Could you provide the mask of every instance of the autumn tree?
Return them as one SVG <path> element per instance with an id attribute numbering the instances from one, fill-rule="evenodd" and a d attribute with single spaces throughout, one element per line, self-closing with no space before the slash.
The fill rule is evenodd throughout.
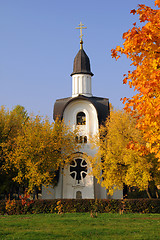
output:
<path id="1" fill-rule="evenodd" d="M 18 105 L 10 111 L 3 106 L 0 109 L 0 184 L 0 194 L 3 194 L 7 196 L 9 193 L 11 197 L 13 193 L 18 186 L 13 180 L 13 177 L 15 177 L 17 173 L 17 172 L 13 165 L 8 168 L 8 161 L 7 161 L 6 148 L 10 153 L 13 149 L 14 144 L 14 140 L 17 136 L 19 130 L 20 131 L 22 125 L 27 121 L 28 117 L 28 115 L 26 111 L 23 106 Z"/>
<path id="2" fill-rule="evenodd" d="M 126 185 L 130 187 L 137 187 L 141 190 L 147 190 L 149 197 L 152 197 L 149 187 L 150 183 L 154 181 L 154 186 L 159 183 L 160 177 L 158 171 L 157 160 L 153 154 L 149 154 L 144 156 L 141 153 L 134 149 L 131 143 L 134 143 L 134 148 L 136 144 L 140 145 L 145 147 L 146 143 L 143 139 L 142 132 L 136 127 L 136 120 L 127 113 L 123 111 L 117 111 L 113 110 L 110 114 L 110 118 L 106 121 L 104 125 L 100 127 L 100 136 L 98 139 L 96 136 L 95 146 L 98 147 L 98 151 L 93 159 L 91 159 L 93 169 L 93 173 L 96 177 L 101 185 L 108 189 L 110 194 L 113 194 L 114 189 L 123 189 L 123 186 Z M 158 192 L 157 195 L 158 198 Z"/>
<path id="3" fill-rule="evenodd" d="M 74 132 L 64 125 L 64 123 L 57 120 L 53 123 L 50 123 L 48 119 L 43 119 L 39 116 L 30 116 L 26 123 L 22 125 L 21 129 L 14 140 L 14 147 L 12 151 L 8 151 L 6 147 L 6 154 L 8 161 L 8 165 L 13 166 L 17 170 L 17 174 L 13 180 L 23 185 L 26 181 L 28 185 L 28 191 L 32 192 L 35 186 L 39 188 L 41 184 L 48 185 L 56 185 L 56 171 L 61 167 L 70 162 L 73 151 L 78 149 L 75 140 L 75 136 Z"/>
<path id="4" fill-rule="evenodd" d="M 7 198 L 8 196 L 12 197 L 13 192 L 19 192 L 19 188 L 23 189 L 28 187 L 28 191 L 33 192 L 34 188 L 39 188 L 43 184 L 48 185 L 50 184 L 54 186 L 57 180 L 56 176 L 60 168 L 61 167 L 70 162 L 73 151 L 78 151 L 78 146 L 75 141 L 75 137 L 76 133 L 69 128 L 65 126 L 63 122 L 57 120 L 53 123 L 50 123 L 48 119 L 40 116 L 29 116 L 23 106 L 18 105 L 10 111 L 2 106 L 0 110 L 0 183 L 0 194 L 5 194 Z"/>
<path id="5" fill-rule="evenodd" d="M 147 146 L 151 153 L 155 153 L 156 157 L 160 159 L 160 8 L 160 0 L 156 0 L 155 2 L 156 10 L 142 4 L 139 4 L 137 10 L 133 9 L 130 13 L 139 15 L 140 26 L 136 23 L 133 24 L 134 26 L 126 32 L 123 35 L 124 42 L 122 47 L 118 46 L 117 45 L 116 49 L 112 49 L 112 57 L 116 58 L 116 61 L 123 53 L 132 61 L 133 70 L 124 75 L 124 79 L 123 82 L 124 84 L 128 83 L 130 87 L 138 92 L 130 99 L 125 97 L 123 99 L 123 103 L 125 103 L 125 108 L 132 116 L 136 117 L 137 121 L 137 127 L 143 131 L 143 136 L 148 144 Z M 140 149 L 145 153 L 144 148 Z"/>

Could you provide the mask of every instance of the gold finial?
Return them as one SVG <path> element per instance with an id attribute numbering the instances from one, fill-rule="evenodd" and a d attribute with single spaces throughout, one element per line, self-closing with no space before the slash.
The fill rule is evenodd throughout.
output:
<path id="1" fill-rule="evenodd" d="M 82 38 L 83 34 L 82 33 L 82 29 L 87 29 L 87 27 L 82 27 L 85 25 L 81 23 L 83 22 L 80 22 L 79 27 L 75 28 L 78 29 L 80 29 L 80 49 L 84 48 L 83 47 L 83 42 Z"/>

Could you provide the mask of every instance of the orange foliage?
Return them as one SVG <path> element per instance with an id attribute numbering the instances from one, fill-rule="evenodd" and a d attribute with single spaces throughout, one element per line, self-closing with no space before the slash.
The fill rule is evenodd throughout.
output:
<path id="1" fill-rule="evenodd" d="M 139 27 L 134 24 L 133 28 L 128 30 L 127 32 L 123 34 L 124 43 L 122 48 L 116 46 L 116 49 L 112 49 L 112 57 L 118 59 L 121 54 L 125 54 L 129 58 L 131 59 L 132 63 L 131 65 L 135 66 L 132 72 L 128 71 L 128 73 L 125 77 L 123 81 L 124 84 L 129 83 L 130 88 L 134 88 L 138 93 L 130 99 L 124 98 L 122 102 L 125 102 L 125 110 L 131 113 L 131 115 L 137 117 L 137 126 L 143 131 L 144 137 L 148 144 L 149 151 L 156 153 L 156 155 L 160 160 L 160 9 L 157 7 L 160 7 L 160 0 L 155 1 L 156 10 L 142 4 L 138 5 L 138 10 L 133 9 L 130 13 L 139 15 L 139 19 L 143 26 Z"/>

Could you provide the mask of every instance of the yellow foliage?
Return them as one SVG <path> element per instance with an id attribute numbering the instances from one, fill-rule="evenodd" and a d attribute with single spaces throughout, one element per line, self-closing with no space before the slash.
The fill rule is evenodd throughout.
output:
<path id="1" fill-rule="evenodd" d="M 16 118 L 10 118 L 4 121 L 5 125 L 3 128 L 3 132 L 2 136 L 5 136 L 5 133 L 8 134 L 7 141 L 2 141 L 1 145 L 5 159 L 5 163 L 3 167 L 7 172 L 9 168 L 10 169 L 15 169 L 14 181 L 16 181 L 21 184 L 28 183 L 28 191 L 32 191 L 35 186 L 39 187 L 43 184 L 47 185 L 56 183 L 55 180 L 56 171 L 64 166 L 64 162 L 66 163 L 70 162 L 72 153 L 77 151 L 78 147 L 75 141 L 75 133 L 65 126 L 63 122 L 57 120 L 53 123 L 50 123 L 47 118 L 45 119 L 37 115 L 38 116 L 31 116 L 25 121 L 21 122 L 19 118 L 17 118 L 18 124 L 16 124 Z M 14 128 L 10 128 L 10 124 L 8 121 L 17 126 Z M 5 110 L 2 108 L 0 113 L 3 112 L 2 116 L 5 117 Z"/>
<path id="2" fill-rule="evenodd" d="M 100 131 L 100 136 L 99 140 L 96 139 L 95 146 L 99 147 L 98 148 L 98 152 L 96 156 L 91 159 L 93 171 L 93 173 L 101 184 L 109 190 L 109 194 L 113 194 L 113 189 L 122 189 L 124 184 L 131 186 L 137 186 L 141 190 L 147 189 L 148 182 L 154 179 L 156 183 L 160 183 L 160 177 L 158 173 L 158 166 L 157 159 L 150 154 L 148 155 L 142 155 L 140 150 L 137 149 L 141 144 L 145 149 L 146 143 L 143 139 L 141 131 L 137 128 L 135 128 L 136 124 L 136 120 L 128 114 L 122 111 L 111 111 L 110 118 L 106 121 L 105 125 L 101 126 Z"/>

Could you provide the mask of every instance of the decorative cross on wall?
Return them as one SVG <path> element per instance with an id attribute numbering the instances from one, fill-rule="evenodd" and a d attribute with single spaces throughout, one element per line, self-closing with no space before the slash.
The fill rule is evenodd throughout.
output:
<path id="1" fill-rule="evenodd" d="M 80 180 L 82 180 L 82 178 L 85 178 L 87 174 L 87 164 L 85 160 L 83 159 L 77 158 L 79 159 L 74 159 L 76 160 L 72 161 L 70 168 L 70 174 L 72 178 L 77 180 L 79 185 L 80 181 Z"/>

